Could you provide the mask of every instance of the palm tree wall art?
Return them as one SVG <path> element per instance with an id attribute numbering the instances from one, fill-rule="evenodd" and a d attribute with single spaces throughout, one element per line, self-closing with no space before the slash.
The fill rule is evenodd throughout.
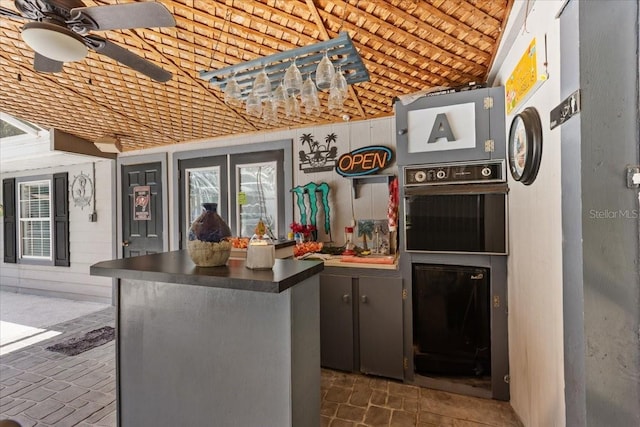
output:
<path id="1" fill-rule="evenodd" d="M 303 149 L 299 151 L 299 169 L 306 173 L 312 173 L 330 171 L 335 169 L 336 163 L 338 157 L 337 144 L 337 135 L 333 133 L 327 135 L 324 140 L 324 145 L 317 141 L 311 133 L 305 133 L 300 136 L 300 141 Z M 308 151 L 304 150 L 308 147 Z"/>

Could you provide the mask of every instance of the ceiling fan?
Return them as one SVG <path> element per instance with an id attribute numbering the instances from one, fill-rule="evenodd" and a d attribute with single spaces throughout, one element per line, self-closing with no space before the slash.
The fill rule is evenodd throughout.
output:
<path id="1" fill-rule="evenodd" d="M 134 53 L 104 38 L 89 34 L 92 31 L 175 26 L 175 19 L 165 6 L 156 2 L 140 2 L 88 7 L 80 0 L 14 0 L 15 5 L 20 14 L 10 9 L 0 6 L 0 16 L 30 21 L 23 26 L 21 33 L 23 40 L 35 51 L 34 66 L 35 71 L 53 73 L 62 71 L 63 63 L 80 60 L 86 56 L 89 49 L 109 57 L 159 82 L 166 82 L 172 78 L 172 74 Z"/>

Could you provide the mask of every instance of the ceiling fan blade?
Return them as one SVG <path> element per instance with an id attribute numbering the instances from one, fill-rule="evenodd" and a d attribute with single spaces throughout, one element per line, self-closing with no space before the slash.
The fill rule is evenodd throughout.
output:
<path id="1" fill-rule="evenodd" d="M 128 50 L 121 47 L 114 43 L 96 36 L 85 36 L 84 39 L 88 42 L 88 46 L 97 52 L 105 55 L 143 74 L 158 82 L 166 82 L 172 78 L 172 74 L 151 62 Z"/>
<path id="2" fill-rule="evenodd" d="M 31 20 L 31 18 L 26 17 L 10 9 L 0 6 L 0 16 L 22 20 Z"/>
<path id="3" fill-rule="evenodd" d="M 138 3 L 131 3 L 89 7 L 75 8 L 71 10 L 71 16 L 74 17 L 84 15 L 94 21 L 97 26 L 96 30 L 126 29 L 139 28 L 169 27 L 176 25 L 175 19 L 165 6 L 160 3 L 154 2 L 140 2 Z"/>
<path id="4" fill-rule="evenodd" d="M 52 73 L 61 72 L 63 68 L 63 63 L 46 57 L 36 52 L 34 59 L 34 68 L 37 72 L 41 72 Z"/>

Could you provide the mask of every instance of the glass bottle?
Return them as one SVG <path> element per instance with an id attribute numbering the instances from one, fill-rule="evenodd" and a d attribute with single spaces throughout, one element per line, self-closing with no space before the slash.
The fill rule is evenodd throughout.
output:
<path id="1" fill-rule="evenodd" d="M 223 219 L 217 213 L 217 203 L 203 203 L 203 212 L 194 221 L 191 225 L 188 234 L 187 249 L 189 255 L 194 263 L 200 267 L 208 267 L 225 265 L 230 255 L 232 244 L 226 239 L 232 235 L 230 229 Z"/>
<path id="2" fill-rule="evenodd" d="M 355 246 L 352 242 L 353 236 L 353 227 L 345 227 L 345 249 L 342 253 L 342 255 L 352 255 L 356 254 L 354 250 Z"/>

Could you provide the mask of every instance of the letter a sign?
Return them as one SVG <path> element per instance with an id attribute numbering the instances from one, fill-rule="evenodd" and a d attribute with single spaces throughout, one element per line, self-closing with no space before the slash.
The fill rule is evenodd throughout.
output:
<path id="1" fill-rule="evenodd" d="M 418 153 L 467 149 L 476 149 L 476 122 L 475 115 L 476 105 L 474 101 L 461 104 L 456 104 L 417 110 L 408 111 L 408 153 Z"/>
<path id="2" fill-rule="evenodd" d="M 436 116 L 433 127 L 429 136 L 428 143 L 436 143 L 439 139 L 444 138 L 448 141 L 455 141 L 456 139 L 453 134 L 445 113 L 441 113 Z"/>

